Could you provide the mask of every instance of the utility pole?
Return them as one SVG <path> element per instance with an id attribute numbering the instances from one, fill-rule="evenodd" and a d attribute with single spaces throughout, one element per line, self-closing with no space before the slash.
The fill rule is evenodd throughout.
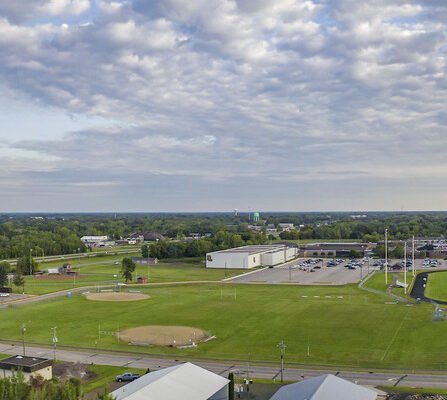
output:
<path id="1" fill-rule="evenodd" d="M 387 239 L 388 231 L 389 230 L 385 229 L 385 283 L 388 284 L 388 246 Z"/>
<path id="2" fill-rule="evenodd" d="M 54 359 L 55 362 L 56 360 L 56 349 L 58 340 L 57 335 L 57 327 L 52 327 L 51 329 L 53 332 L 53 340 L 52 338 L 53 343 Z"/>
<path id="3" fill-rule="evenodd" d="M 281 377 L 281 383 L 283 383 L 283 379 L 284 363 L 284 356 L 285 350 L 287 346 L 285 344 L 283 340 L 282 341 L 278 343 L 277 347 L 280 349 L 281 365 L 280 375 Z"/>
<path id="4" fill-rule="evenodd" d="M 22 323 L 21 331 L 22 333 L 22 342 L 23 352 L 23 356 L 27 355 L 26 354 L 25 349 L 25 338 L 26 328 L 26 324 L 24 323 Z"/>

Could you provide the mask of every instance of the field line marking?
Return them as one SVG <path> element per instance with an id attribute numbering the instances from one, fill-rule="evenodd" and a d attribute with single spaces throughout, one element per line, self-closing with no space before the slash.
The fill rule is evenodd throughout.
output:
<path id="1" fill-rule="evenodd" d="M 381 359 L 381 361 L 383 361 L 388 352 L 397 336 L 404 323 L 407 316 L 409 312 L 409 309 L 405 314 L 394 335 L 386 349 Z"/>

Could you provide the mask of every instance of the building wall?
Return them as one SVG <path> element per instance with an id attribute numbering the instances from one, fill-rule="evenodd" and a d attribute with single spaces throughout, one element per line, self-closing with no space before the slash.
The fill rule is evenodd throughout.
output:
<path id="1" fill-rule="evenodd" d="M 206 258 L 206 268 L 236 268 L 240 269 L 251 268 L 253 265 L 253 258 L 249 263 L 249 256 L 247 253 L 215 252 L 207 253 Z"/>
<path id="2" fill-rule="evenodd" d="M 24 378 L 27 383 L 29 381 L 31 376 L 35 377 L 39 375 L 43 377 L 46 381 L 52 379 L 52 366 L 49 366 L 36 371 L 31 373 L 25 372 L 23 372 Z M 18 372 L 9 370 L 4 369 L 0 369 L 0 376 L 3 378 L 7 377 L 11 377 L 18 374 L 16 373 Z"/>
<path id="3" fill-rule="evenodd" d="M 285 249 L 287 250 L 285 252 L 284 249 L 278 249 L 277 251 L 273 251 L 266 253 L 262 254 L 262 260 L 261 264 L 267 266 L 272 266 L 280 264 L 293 259 L 298 256 L 298 249 L 293 247 Z"/>
<path id="4" fill-rule="evenodd" d="M 229 390 L 228 385 L 227 385 L 210 397 L 209 398 L 208 400 L 228 400 L 229 398 Z"/>

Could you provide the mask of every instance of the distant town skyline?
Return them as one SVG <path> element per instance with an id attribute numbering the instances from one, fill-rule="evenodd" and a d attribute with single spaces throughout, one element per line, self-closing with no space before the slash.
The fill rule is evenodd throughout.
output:
<path id="1" fill-rule="evenodd" d="M 447 174 L 447 3 L 439 0 L 374 0 L 367 2 L 352 0 L 224 0 L 217 2 L 202 0 L 32 0 L 0 1 L 0 196 L 0 212 L 121 212 L 228 211 L 293 211 L 405 211 L 446 210 L 447 196 L 444 179 Z"/>

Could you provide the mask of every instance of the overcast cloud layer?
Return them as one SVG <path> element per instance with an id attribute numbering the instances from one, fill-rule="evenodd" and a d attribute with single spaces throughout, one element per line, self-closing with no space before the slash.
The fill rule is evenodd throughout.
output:
<path id="1" fill-rule="evenodd" d="M 0 103 L 0 211 L 121 211 L 230 210 L 234 209 L 291 210 L 446 209 L 447 141 L 447 3 L 443 0 L 311 0 L 133 0 L 0 0 L 0 89 L 4 94 Z"/>

